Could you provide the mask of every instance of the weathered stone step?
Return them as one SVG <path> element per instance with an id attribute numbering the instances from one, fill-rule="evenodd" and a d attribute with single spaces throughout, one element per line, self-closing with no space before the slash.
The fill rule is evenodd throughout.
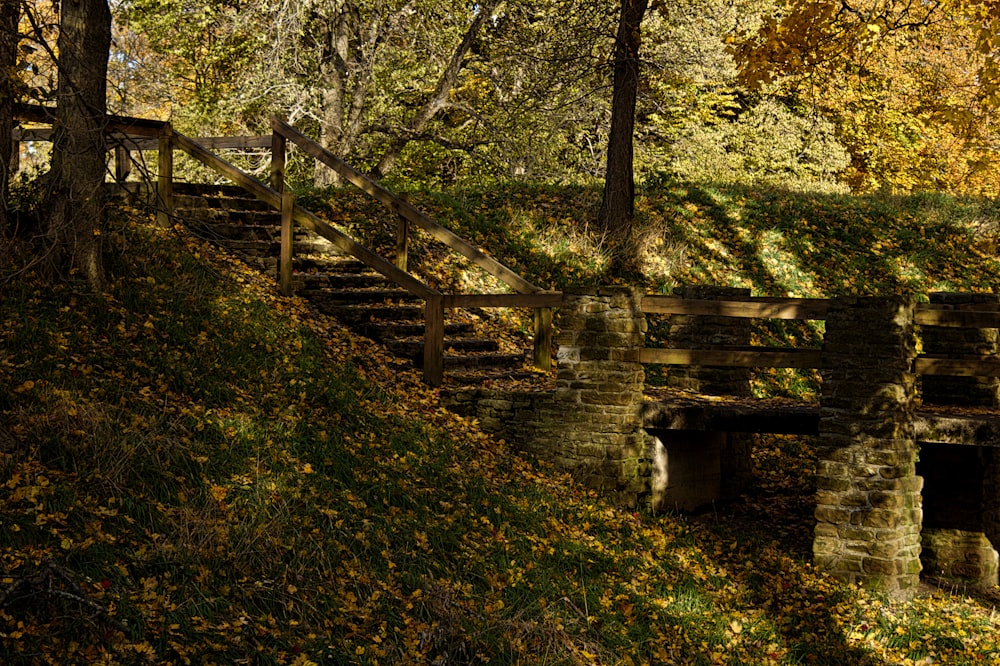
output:
<path id="1" fill-rule="evenodd" d="M 472 386 L 482 386 L 492 381 L 529 380 L 538 380 L 540 373 L 514 366 L 505 368 L 479 368 L 467 373 L 460 368 L 450 370 L 444 377 L 445 385 Z"/>
<path id="2" fill-rule="evenodd" d="M 449 338 L 444 340 L 445 357 L 456 354 L 485 353 L 493 353 L 498 351 L 498 345 L 494 340 L 479 338 Z M 423 339 L 411 339 L 389 340 L 385 342 L 387 348 L 395 355 L 407 358 L 416 358 L 422 356 L 424 347 Z M 471 356 L 477 360 L 480 356 Z"/>
<path id="3" fill-rule="evenodd" d="M 416 320 L 370 322 L 359 325 L 365 335 L 381 341 L 394 339 L 418 337 L 424 335 L 425 325 L 422 317 Z M 474 328 L 472 324 L 465 322 L 446 322 L 444 328 L 444 334 L 449 337 L 468 336 L 474 334 Z"/>
<path id="4" fill-rule="evenodd" d="M 275 208 L 262 200 L 250 197 L 242 197 L 226 196 L 218 194 L 207 195 L 185 194 L 174 194 L 174 209 L 210 209 L 222 211 L 240 210 L 245 211 L 269 211 L 278 212 Z"/>
<path id="5" fill-rule="evenodd" d="M 305 289 L 299 292 L 299 295 L 318 303 L 329 305 L 340 305 L 370 303 L 400 302 L 404 303 L 418 301 L 417 297 L 402 289 L 389 289 L 376 288 L 372 289 Z"/>
<path id="6" fill-rule="evenodd" d="M 443 364 L 446 369 L 464 369 L 468 370 L 477 369 L 518 368 L 524 365 L 525 354 L 484 353 L 452 354 L 446 352 L 443 359 Z M 422 367 L 422 355 L 417 361 L 418 367 Z"/>
<path id="7" fill-rule="evenodd" d="M 355 273 L 313 273 L 301 274 L 303 289 L 322 289 L 327 288 L 342 289 L 370 289 L 378 287 L 383 289 L 391 287 L 391 283 L 382 276 L 374 272 L 359 272 Z"/>
<path id="8" fill-rule="evenodd" d="M 235 253 L 251 257 L 272 257 L 276 259 L 280 253 L 280 241 L 274 240 L 246 240 L 229 238 L 219 235 L 213 235 L 201 234 L 201 236 Z M 297 241 L 293 242 L 293 253 L 307 253 L 319 255 L 325 252 L 334 252 L 332 246 L 321 239 Z"/>
<path id="9" fill-rule="evenodd" d="M 237 224 L 266 226 L 276 229 L 280 229 L 280 213 L 275 211 L 255 210 L 238 210 L 211 208 L 186 207 L 175 209 L 175 216 L 183 220 L 194 220 L 217 224 Z"/>
<path id="10" fill-rule="evenodd" d="M 369 272 L 377 274 L 369 269 L 364 263 L 346 255 L 331 255 L 320 258 L 307 256 L 296 256 L 294 258 L 294 265 L 297 270 L 303 273 L 323 274 L 327 273 L 340 274 L 347 274 Z"/>
<path id="11" fill-rule="evenodd" d="M 244 198 L 248 196 L 248 192 L 243 188 L 239 186 L 231 184 L 219 184 L 191 183 L 175 181 L 172 187 L 173 194 L 179 194 L 199 196 L 210 196 L 214 195 L 240 198 Z"/>
<path id="12" fill-rule="evenodd" d="M 405 321 L 423 321 L 424 311 L 423 305 L 349 304 L 331 304 L 319 299 L 313 301 L 320 310 L 325 314 L 336 317 L 350 326 L 355 326 L 368 322 Z M 323 290 L 316 290 L 317 295 Z"/>

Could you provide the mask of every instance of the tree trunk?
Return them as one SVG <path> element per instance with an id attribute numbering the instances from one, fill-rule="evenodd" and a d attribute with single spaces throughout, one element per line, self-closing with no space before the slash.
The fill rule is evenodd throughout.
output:
<path id="1" fill-rule="evenodd" d="M 382 178 L 393 169 L 402 151 L 415 136 L 422 132 L 428 123 L 442 110 L 446 107 L 451 92 L 457 85 L 461 67 L 466 55 L 470 50 L 484 22 L 491 17 L 494 7 L 498 4 L 498 0 L 488 0 L 477 5 L 475 17 L 463 36 L 462 40 L 452 55 L 448 65 L 440 76 L 434 92 L 424 105 L 419 109 L 407 127 L 391 141 L 389 146 L 381 158 L 373 173 L 376 179 Z"/>
<path id="2" fill-rule="evenodd" d="M 648 0 L 623 0 L 615 46 L 614 61 L 612 113 L 604 191 L 598 218 L 598 226 L 607 233 L 610 243 L 612 270 L 630 270 L 635 268 L 637 258 L 632 244 L 634 211 L 633 139 L 639 78 L 639 51 L 641 43 L 640 27 L 648 5 Z"/>
<path id="3" fill-rule="evenodd" d="M 0 235 L 7 233 L 9 229 L 8 213 L 9 189 L 12 161 L 11 157 L 14 103 L 16 97 L 15 82 L 11 75 L 15 70 L 16 64 L 17 32 L 19 13 L 19 2 L 4 0 L 0 5 Z"/>
<path id="4" fill-rule="evenodd" d="M 58 46 L 59 60 L 58 97 L 48 196 L 48 236 L 52 244 L 51 267 L 57 274 L 84 277 L 97 289 L 103 285 L 100 236 L 104 214 L 103 187 L 106 169 L 105 121 L 107 63 L 111 40 L 111 15 L 107 0 L 62 0 Z"/>

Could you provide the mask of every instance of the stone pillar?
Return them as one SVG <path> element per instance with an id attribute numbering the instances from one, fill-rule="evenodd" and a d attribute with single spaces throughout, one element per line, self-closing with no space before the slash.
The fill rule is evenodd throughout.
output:
<path id="1" fill-rule="evenodd" d="M 915 470 L 917 451 L 912 422 L 915 387 L 913 368 L 916 346 L 912 296 L 886 297 L 843 297 L 831 302 L 824 341 L 817 472 L 817 497 L 814 557 L 817 566 L 843 580 L 871 585 L 898 597 L 908 597 L 916 591 L 920 575 L 921 481 Z"/>
<path id="2" fill-rule="evenodd" d="M 998 583 L 998 554 L 993 545 L 1000 543 L 1000 472 L 995 448 L 923 443 L 917 471 L 925 477 L 923 504 L 925 518 L 922 533 L 922 560 L 925 571 L 932 577 L 952 584 L 982 588 L 992 587 Z M 1000 405 L 1000 380 L 992 377 L 923 376 L 921 381 L 924 404 L 993 407 Z M 922 330 L 923 347 L 926 354 L 957 354 L 996 355 L 998 351 L 998 330 L 924 326 Z M 1000 295 L 981 293 L 940 293 L 930 293 L 930 303 L 957 307 L 996 306 L 1000 301 Z"/>
<path id="3" fill-rule="evenodd" d="M 644 346 L 646 323 L 641 307 L 642 291 L 624 287 L 604 287 L 596 289 L 566 289 L 557 322 L 557 385 L 554 398 L 546 409 L 545 421 L 554 424 L 553 431 L 536 437 L 535 448 L 540 444 L 552 451 L 561 467 L 570 471 L 584 484 L 615 496 L 619 503 L 635 506 L 639 496 L 648 490 L 648 437 L 643 428 L 642 409 L 645 375 L 638 351 Z"/>

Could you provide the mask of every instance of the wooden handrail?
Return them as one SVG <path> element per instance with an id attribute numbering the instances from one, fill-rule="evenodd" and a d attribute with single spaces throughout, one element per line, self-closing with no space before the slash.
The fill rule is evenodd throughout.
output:
<path id="1" fill-rule="evenodd" d="M 919 304 L 915 310 L 914 319 L 915 323 L 926 326 L 933 326 L 959 328 L 1000 328 L 1000 311 L 985 308 L 979 309 L 950 309 L 946 307 L 938 307 L 928 304 Z"/>
<path id="2" fill-rule="evenodd" d="M 152 138 L 158 137 L 162 128 L 168 122 L 135 117 L 106 114 L 105 130 L 116 130 L 131 136 L 140 136 Z M 19 103 L 15 104 L 14 115 L 16 119 L 39 124 L 50 124 L 55 120 L 56 108 Z"/>
<path id="3" fill-rule="evenodd" d="M 759 347 L 757 348 L 726 348 L 706 350 L 691 349 L 647 348 L 640 350 L 638 362 L 653 364 L 678 365 L 695 365 L 750 368 L 758 367 L 814 369 L 822 367 L 822 351 L 815 349 L 775 348 Z"/>
<path id="4" fill-rule="evenodd" d="M 407 202 L 393 194 L 376 182 L 356 170 L 287 123 L 278 118 L 271 118 L 272 129 L 294 143 L 306 153 L 330 167 L 346 180 L 385 205 L 395 213 L 406 218 L 436 239 L 465 257 L 484 270 L 520 293 L 535 293 L 543 290 L 526 280 L 511 269 L 489 256 L 448 229 L 438 224 Z"/>
<path id="5" fill-rule="evenodd" d="M 340 249 L 349 254 L 416 296 L 426 299 L 430 296 L 440 296 L 440 292 L 429 287 L 407 273 L 398 270 L 395 266 L 300 206 L 294 205 L 292 209 L 292 216 L 295 222 L 325 238 Z M 192 140 L 178 133 L 173 133 L 172 138 L 173 144 L 201 163 L 215 170 L 266 203 L 279 210 L 282 206 L 282 196 L 278 192 L 209 151 Z"/>
<path id="6" fill-rule="evenodd" d="M 830 303 L 829 299 L 753 297 L 745 300 L 699 300 L 668 296 L 645 295 L 640 303 L 643 313 L 650 314 L 703 315 L 748 318 L 795 319 L 810 320 L 825 319 Z"/>

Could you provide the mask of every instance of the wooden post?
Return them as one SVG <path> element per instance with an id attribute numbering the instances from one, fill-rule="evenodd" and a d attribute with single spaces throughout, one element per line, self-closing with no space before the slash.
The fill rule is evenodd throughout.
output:
<path id="1" fill-rule="evenodd" d="M 292 276 L 293 256 L 293 223 L 294 195 L 288 192 L 283 192 L 281 203 L 281 220 L 280 253 L 278 266 L 280 291 L 283 296 L 293 296 Z"/>
<path id="2" fill-rule="evenodd" d="M 286 138 L 274 130 L 272 133 L 271 146 L 270 187 L 281 194 L 284 190 L 284 181 L 286 165 Z"/>
<path id="3" fill-rule="evenodd" d="M 173 182 L 173 149 L 172 126 L 168 123 L 163 126 L 159 136 L 158 147 L 158 186 L 157 191 L 158 205 L 157 222 L 159 226 L 167 228 L 171 227 L 171 220 L 173 213 Z"/>
<path id="4" fill-rule="evenodd" d="M 114 147 L 115 163 L 115 181 L 120 185 L 126 181 L 131 172 L 132 167 L 131 154 L 129 150 L 121 143 L 116 143 Z"/>
<path id="5" fill-rule="evenodd" d="M 441 294 L 432 294 L 427 297 L 425 303 L 424 367 L 424 381 L 432 386 L 440 386 L 443 381 L 444 327 L 444 317 L 443 298 Z"/>
<path id="6" fill-rule="evenodd" d="M 534 308 L 534 366 L 543 370 L 549 370 L 551 366 L 552 327 L 553 313 L 552 308 Z"/>
<path id="7" fill-rule="evenodd" d="M 8 164 L 9 166 L 8 178 L 12 180 L 19 170 L 20 160 L 20 141 L 16 139 L 13 139 L 11 144 Z"/>
<path id="8" fill-rule="evenodd" d="M 410 220 L 402 214 L 398 215 L 395 260 L 396 267 L 403 271 L 407 271 L 410 224 Z M 408 203 L 409 197 L 408 193 L 403 193 L 399 197 L 404 203 Z"/>

